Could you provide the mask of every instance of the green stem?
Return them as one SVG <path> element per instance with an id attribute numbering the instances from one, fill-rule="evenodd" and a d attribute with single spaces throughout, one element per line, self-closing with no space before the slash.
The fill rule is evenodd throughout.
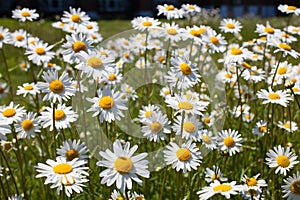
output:
<path id="1" fill-rule="evenodd" d="M 9 84 L 9 88 L 10 94 L 12 101 L 14 100 L 14 95 L 13 90 L 12 83 L 9 71 L 9 67 L 6 60 L 6 56 L 5 56 L 3 48 L 1 48 L 1 54 L 3 58 L 4 65 L 6 70 L 8 83 Z"/>

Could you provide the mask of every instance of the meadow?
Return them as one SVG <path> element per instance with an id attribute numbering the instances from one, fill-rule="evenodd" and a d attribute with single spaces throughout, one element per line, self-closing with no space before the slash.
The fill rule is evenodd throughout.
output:
<path id="1" fill-rule="evenodd" d="M 160 19 L 138 17 L 132 20 L 101 20 L 94 22 L 82 11 L 74 9 L 65 12 L 58 21 L 39 19 L 32 10 L 16 10 L 12 19 L 0 18 L 0 137 L 1 141 L 0 156 L 0 199 L 97 199 L 134 200 L 151 199 L 155 200 L 200 199 L 296 199 L 300 199 L 299 148 L 299 101 L 300 87 L 299 42 L 300 30 L 299 9 L 294 7 L 283 8 L 282 12 L 290 14 L 286 17 L 262 18 L 247 17 L 236 19 L 223 19 L 209 11 L 198 11 L 195 5 L 183 6 L 181 10 L 165 5 L 160 8 Z"/>

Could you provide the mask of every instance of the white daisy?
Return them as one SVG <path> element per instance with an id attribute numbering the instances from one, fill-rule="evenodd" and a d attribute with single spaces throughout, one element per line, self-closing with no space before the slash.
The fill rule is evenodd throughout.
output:
<path id="1" fill-rule="evenodd" d="M 271 87 L 269 87 L 268 90 L 262 89 L 257 92 L 257 96 L 259 99 L 263 99 L 263 100 L 262 104 L 273 103 L 281 105 L 285 108 L 292 99 L 290 95 L 285 91 L 281 90 L 273 91 Z"/>
<path id="2" fill-rule="evenodd" d="M 7 106 L 0 106 L 0 120 L 1 118 L 6 121 L 7 124 L 12 124 L 14 122 L 18 122 L 22 117 L 25 112 L 24 107 L 19 107 L 19 105 L 14 105 L 14 102 L 9 102 L 11 103 Z"/>
<path id="3" fill-rule="evenodd" d="M 71 161 L 67 161 L 65 158 L 61 157 L 57 157 L 55 161 L 50 159 L 46 160 L 46 164 L 42 163 L 38 163 L 35 167 L 37 172 L 36 178 L 46 177 L 45 184 L 49 184 L 50 183 L 56 186 L 63 185 L 73 184 L 77 182 L 81 182 L 83 176 L 88 176 L 88 172 L 85 170 L 88 170 L 88 167 L 86 167 L 87 161 L 85 160 L 80 160 L 76 158 Z"/>
<path id="4" fill-rule="evenodd" d="M 179 28 L 179 25 L 174 23 L 173 21 L 171 24 L 167 23 L 163 23 L 162 25 L 163 31 L 162 35 L 163 34 L 165 41 L 176 42 L 180 41 L 181 37 L 182 30 L 183 29 Z"/>
<path id="5" fill-rule="evenodd" d="M 141 123 L 145 123 L 148 119 L 149 121 L 149 116 L 150 118 L 153 114 L 154 113 L 159 111 L 160 110 L 158 106 L 149 104 L 146 106 L 142 106 L 142 109 L 139 110 L 139 116 L 138 116 Z"/>
<path id="6" fill-rule="evenodd" d="M 50 62 L 46 62 L 43 64 L 43 69 L 44 67 L 45 71 L 52 70 L 60 71 L 61 70 L 61 66 L 57 65 L 56 63 Z"/>
<path id="7" fill-rule="evenodd" d="M 103 177 L 100 184 L 105 184 L 110 187 L 116 181 L 116 187 L 121 190 L 122 193 L 124 193 L 126 188 L 130 190 L 132 187 L 132 180 L 136 182 L 140 185 L 142 185 L 142 180 L 138 176 L 138 175 L 145 178 L 149 178 L 150 174 L 148 167 L 148 161 L 144 159 L 149 154 L 145 153 L 141 153 L 137 155 L 133 155 L 139 146 L 135 145 L 130 149 L 130 143 L 126 142 L 123 148 L 119 140 L 116 140 L 113 144 L 113 152 L 108 149 L 105 152 L 100 150 L 99 154 L 105 159 L 96 163 L 99 167 L 104 167 L 108 168 L 100 173 L 100 177 Z"/>
<path id="8" fill-rule="evenodd" d="M 175 133 L 175 135 L 181 135 L 181 130 L 182 132 L 182 138 L 187 140 L 200 141 L 200 130 L 202 127 L 201 123 L 199 121 L 197 116 L 184 116 L 184 121 L 181 120 L 183 119 L 182 115 L 178 115 L 175 119 L 172 128 Z M 183 122 L 183 124 L 181 123 Z"/>
<path id="9" fill-rule="evenodd" d="M 33 20 L 38 18 L 39 16 L 39 14 L 35 12 L 37 11 L 34 9 L 23 8 L 21 9 L 16 9 L 12 11 L 12 18 L 17 19 L 22 22 L 25 22 L 26 20 L 30 21 L 34 21 Z"/>
<path id="10" fill-rule="evenodd" d="M 220 23 L 220 27 L 219 27 L 223 32 L 228 33 L 239 33 L 241 31 L 242 27 L 240 22 L 234 19 L 230 19 L 230 18 L 228 19 L 223 19 Z"/>
<path id="11" fill-rule="evenodd" d="M 297 156 L 295 153 L 291 152 L 290 153 L 290 149 L 288 146 L 286 149 L 280 145 L 276 147 L 273 147 L 275 148 L 269 150 L 266 155 L 267 155 L 266 159 L 267 163 L 265 164 L 269 165 L 270 168 L 276 168 L 275 172 L 276 174 L 279 172 L 285 176 L 286 176 L 288 170 L 289 172 L 293 167 L 295 165 L 299 163 L 300 162 L 295 160 L 297 160 Z"/>
<path id="12" fill-rule="evenodd" d="M 208 149 L 212 150 L 217 148 L 217 145 L 216 138 L 213 134 L 213 132 L 206 129 L 202 130 L 201 130 L 200 134 L 200 138 L 202 142 L 203 145 Z"/>
<path id="13" fill-rule="evenodd" d="M 92 107 L 87 110 L 87 112 L 94 112 L 93 117 L 98 116 L 101 123 L 104 121 L 106 121 L 110 123 L 112 121 L 119 120 L 124 116 L 121 110 L 127 110 L 127 107 L 125 106 L 126 100 L 122 99 L 122 95 L 121 93 L 117 91 L 117 92 L 106 87 L 102 90 L 104 91 L 98 90 L 97 91 L 98 97 L 91 98 L 87 98 L 88 101 L 93 103 Z"/>
<path id="14" fill-rule="evenodd" d="M 50 188 L 58 188 L 56 189 L 58 196 L 60 193 L 60 191 L 64 190 L 65 194 L 70 198 L 73 193 L 73 191 L 77 193 L 77 194 L 83 192 L 83 187 L 87 187 L 82 183 L 85 183 L 89 181 L 87 178 L 83 177 L 80 177 L 82 178 L 76 180 L 72 183 L 68 182 L 66 184 L 62 184 L 58 182 L 53 184 L 52 184 Z"/>
<path id="15" fill-rule="evenodd" d="M 112 193 L 111 192 L 111 196 L 109 200 L 123 200 L 124 198 L 123 197 L 120 193 L 120 192 L 115 189 L 114 189 Z"/>
<path id="16" fill-rule="evenodd" d="M 81 11 L 81 8 L 76 9 L 71 7 L 69 7 L 69 13 L 68 11 L 64 11 L 63 15 L 61 19 L 63 23 L 68 24 L 72 26 L 76 29 L 80 26 L 78 25 L 84 25 L 85 27 L 88 23 L 90 19 L 90 17 L 83 11 Z"/>
<path id="17" fill-rule="evenodd" d="M 281 52 L 282 52 L 284 57 L 288 55 L 289 55 L 296 59 L 297 58 L 300 56 L 300 53 L 296 51 L 288 44 L 287 43 L 276 40 L 272 40 L 272 41 L 271 45 L 277 48 L 278 49 L 275 49 L 274 53 Z"/>
<path id="18" fill-rule="evenodd" d="M 283 194 L 284 192 L 283 198 L 287 198 L 289 200 L 299 200 L 300 198 L 300 175 L 298 170 L 297 173 L 295 173 L 291 176 L 283 180 L 286 185 L 282 185 L 281 187 L 283 190 Z"/>
<path id="19" fill-rule="evenodd" d="M 63 72 L 61 76 L 58 78 L 58 71 L 54 71 L 50 70 L 52 71 L 44 72 L 42 76 L 43 78 L 46 82 L 38 82 L 37 85 L 36 85 L 41 92 L 47 94 L 43 97 L 43 101 L 49 101 L 53 103 L 57 101 L 61 103 L 62 103 L 63 100 L 66 101 L 72 96 L 74 96 L 76 91 L 74 87 L 72 85 L 72 80 L 71 80 L 66 72 Z"/>
<path id="20" fill-rule="evenodd" d="M 227 181 L 227 178 L 223 176 L 223 173 L 222 173 L 220 168 L 217 166 L 213 165 L 212 168 L 206 168 L 205 171 L 205 180 L 207 183 L 211 183 L 215 181 L 216 180 L 221 181 L 219 182 L 223 182 Z"/>
<path id="21" fill-rule="evenodd" d="M 278 6 L 278 10 L 282 12 L 283 13 L 290 14 L 294 14 L 298 16 L 300 13 L 300 9 L 295 6 L 291 5 L 284 4 L 281 4 Z"/>
<path id="22" fill-rule="evenodd" d="M 54 121 L 56 130 L 57 129 L 64 129 L 69 128 L 71 127 L 70 123 L 75 122 L 77 119 L 78 115 L 73 111 L 71 106 L 69 106 L 69 107 L 64 104 L 58 104 L 53 113 L 53 109 L 54 105 L 52 103 L 51 107 L 45 107 L 45 109 L 46 111 L 41 112 L 41 116 L 39 116 L 39 119 L 43 128 L 45 128 L 50 126 L 50 130 L 51 132 L 54 128 L 54 126 L 53 121 Z M 54 116 L 54 120 L 53 119 Z"/>
<path id="23" fill-rule="evenodd" d="M 231 47 L 228 51 L 225 58 L 225 64 L 242 64 L 243 61 L 247 59 L 250 59 L 252 55 L 252 52 L 247 49 L 243 47 L 239 47 L 238 45 L 231 45 Z"/>
<path id="24" fill-rule="evenodd" d="M 134 29 L 142 31 L 148 30 L 153 28 L 157 28 L 160 24 L 160 22 L 156 19 L 149 17 L 144 17 L 140 16 L 135 18 L 131 21 L 131 23 Z"/>
<path id="25" fill-rule="evenodd" d="M 263 136 L 264 136 L 264 134 L 269 132 L 269 129 L 267 127 L 267 121 L 265 121 L 261 120 L 261 121 L 256 122 L 256 124 L 254 128 L 253 127 L 252 132 L 254 135 Z"/>
<path id="26" fill-rule="evenodd" d="M 27 32 L 25 30 L 21 29 L 20 29 L 18 30 L 17 30 L 12 33 L 11 34 L 11 41 L 10 43 L 16 47 L 20 47 L 25 48 L 27 47 Z"/>
<path id="27" fill-rule="evenodd" d="M 238 152 L 240 152 L 240 148 L 242 147 L 242 144 L 241 144 L 243 141 L 239 132 L 235 130 L 227 129 L 229 130 L 223 130 L 220 132 L 219 132 L 217 140 L 218 140 L 218 145 L 221 151 L 225 151 L 231 156 L 237 153 Z"/>
<path id="28" fill-rule="evenodd" d="M 6 122 L 8 121 L 0 117 L 0 140 L 5 141 L 7 140 L 6 134 L 12 133 L 11 132 L 11 126 Z"/>
<path id="29" fill-rule="evenodd" d="M 285 130 L 291 133 L 298 130 L 298 127 L 296 122 L 292 121 L 279 121 L 277 126 L 280 128 Z"/>
<path id="30" fill-rule="evenodd" d="M 0 50 L 3 46 L 3 44 L 9 44 L 11 40 L 11 33 L 10 33 L 8 28 L 3 28 L 5 27 L 0 26 Z"/>
<path id="31" fill-rule="evenodd" d="M 163 152 L 164 152 L 165 162 L 166 160 L 167 165 L 168 165 L 172 164 L 172 168 L 177 170 L 177 172 L 181 170 L 185 173 L 188 171 L 191 171 L 191 169 L 197 170 L 197 167 L 201 165 L 202 159 L 201 154 L 199 150 L 200 149 L 195 146 L 197 145 L 190 140 L 188 142 L 184 143 L 183 143 L 180 148 L 176 143 L 172 142 L 169 143 L 169 144 Z"/>
<path id="32" fill-rule="evenodd" d="M 220 34 L 217 34 L 216 31 L 212 30 L 208 30 L 203 36 L 203 41 L 206 45 L 206 47 L 210 53 L 215 53 L 224 52 L 226 50 L 226 46 L 227 42 L 224 37 Z"/>
<path id="33" fill-rule="evenodd" d="M 102 81 L 104 85 L 117 85 L 115 84 L 120 83 L 123 77 L 118 68 L 116 67 L 110 67 L 106 68 L 106 69 L 103 74 L 103 78 Z"/>
<path id="34" fill-rule="evenodd" d="M 35 137 L 35 133 L 37 133 L 41 132 L 40 128 L 39 121 L 36 117 L 36 113 L 30 112 L 28 114 L 24 114 L 20 120 L 18 121 L 20 122 L 15 124 L 15 129 L 19 138 L 26 138 Z"/>
<path id="35" fill-rule="evenodd" d="M 16 194 L 10 197 L 8 197 L 8 200 L 23 200 L 23 197 L 19 195 Z"/>
<path id="36" fill-rule="evenodd" d="M 173 5 L 163 4 L 165 5 L 159 5 L 157 6 L 158 12 L 158 16 L 162 14 L 168 18 L 166 19 L 178 19 L 183 18 L 183 11 L 180 9 L 175 8 Z"/>
<path id="37" fill-rule="evenodd" d="M 241 180 L 245 183 L 245 191 L 248 192 L 253 192 L 255 194 L 254 192 L 259 191 L 257 192 L 262 192 L 263 187 L 267 187 L 267 185 L 266 181 L 262 179 L 258 179 L 258 178 L 260 175 L 259 173 L 257 174 L 256 175 L 252 177 L 248 177 L 247 175 L 244 175 Z"/>
<path id="38" fill-rule="evenodd" d="M 53 47 L 52 45 L 48 46 L 48 44 L 40 41 L 34 44 L 29 45 L 25 53 L 25 55 L 27 55 L 29 60 L 33 62 L 33 63 L 37 65 L 41 65 L 48 62 L 54 57 L 55 53 L 51 51 L 50 51 Z"/>
<path id="39" fill-rule="evenodd" d="M 141 132 L 145 134 L 142 135 L 148 138 L 147 139 L 151 140 L 149 141 L 160 142 L 161 140 L 165 140 L 165 133 L 169 134 L 171 132 L 169 128 L 170 121 L 168 120 L 167 115 L 159 111 L 156 111 L 152 113 L 152 115 L 147 118 L 144 122 L 145 125 L 142 127 Z"/>
<path id="40" fill-rule="evenodd" d="M 194 4 L 182 4 L 181 6 L 183 11 L 183 15 L 187 17 L 190 17 L 200 13 L 201 12 L 201 8 L 198 5 Z"/>
<path id="41" fill-rule="evenodd" d="M 239 194 L 239 192 L 244 188 L 240 185 L 236 185 L 236 181 L 221 183 L 217 180 L 216 180 L 208 186 L 206 186 L 196 193 L 199 195 L 199 199 L 202 200 L 207 200 L 211 198 L 213 196 L 217 194 L 222 194 L 220 195 L 225 196 L 226 199 L 230 199 L 230 196 Z"/>
<path id="42" fill-rule="evenodd" d="M 64 141 L 60 147 L 60 148 L 57 149 L 57 154 L 58 156 L 65 157 L 66 160 L 69 161 L 73 160 L 74 158 L 78 158 L 81 160 L 87 159 L 88 157 L 88 153 L 89 151 L 85 144 L 79 140 L 73 140 L 69 139 L 65 141 Z"/>
<path id="43" fill-rule="evenodd" d="M 39 93 L 40 93 L 40 92 L 37 87 L 35 83 L 25 83 L 21 86 L 18 86 L 18 90 L 16 92 L 17 95 L 23 95 L 24 98 L 27 94 L 33 95 L 31 96 L 34 96 Z"/>
<path id="44" fill-rule="evenodd" d="M 122 82 L 120 90 L 123 94 L 123 97 L 121 98 L 124 98 L 128 100 L 130 99 L 134 101 L 138 98 L 138 97 L 137 93 L 133 87 L 128 85 L 129 84 L 123 83 Z"/>

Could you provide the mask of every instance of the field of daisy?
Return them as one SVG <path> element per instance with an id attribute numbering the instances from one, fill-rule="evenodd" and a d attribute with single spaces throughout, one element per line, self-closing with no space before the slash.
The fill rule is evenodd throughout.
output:
<path id="1" fill-rule="evenodd" d="M 290 5 L 280 5 L 277 9 L 287 16 L 279 18 L 261 19 L 256 18 L 224 19 L 219 16 L 217 10 L 207 10 L 191 4 L 183 4 L 181 8 L 166 4 L 158 6 L 158 18 L 137 17 L 130 21 L 94 21 L 80 8 L 70 8 L 62 13 L 58 21 L 41 20 L 37 11 L 25 8 L 13 10 L 11 19 L 0 19 L 0 138 L 0 199 L 87 199 L 134 200 L 151 199 L 155 200 L 234 199 L 266 200 L 289 199 L 300 199 L 299 131 L 300 87 L 299 43 L 300 31 L 300 8 Z"/>

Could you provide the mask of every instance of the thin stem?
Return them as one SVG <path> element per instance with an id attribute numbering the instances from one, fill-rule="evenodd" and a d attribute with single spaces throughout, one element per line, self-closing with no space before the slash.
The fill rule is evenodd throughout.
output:
<path id="1" fill-rule="evenodd" d="M 6 200 L 7 198 L 8 200 L 8 197 L 6 193 L 5 188 L 2 181 L 2 179 L 0 176 L 0 182 L 1 188 L 3 192 L 3 194 Z"/>
<path id="2" fill-rule="evenodd" d="M 283 52 L 282 52 L 277 64 L 274 74 L 272 80 L 271 86 L 272 90 L 273 88 L 274 81 L 277 73 L 278 67 L 279 69 L 279 64 L 283 56 Z"/>
<path id="3" fill-rule="evenodd" d="M 179 140 L 180 146 L 182 145 L 182 141 L 183 129 L 185 114 L 185 112 L 183 109 L 182 114 L 181 127 L 180 132 L 180 136 Z"/>
<path id="4" fill-rule="evenodd" d="M 9 71 L 9 67 L 7 63 L 3 48 L 1 48 L 1 54 L 3 58 L 4 65 L 6 70 L 8 83 L 9 84 L 9 88 L 11 99 L 14 100 L 14 95 L 12 85 L 12 83 Z"/>
<path id="5" fill-rule="evenodd" d="M 53 111 L 52 115 L 53 113 L 52 119 L 53 117 L 53 138 L 54 148 L 55 158 L 56 156 L 56 137 L 58 132 L 55 125 L 55 117 L 56 105 L 57 104 L 53 103 Z"/>
<path id="6" fill-rule="evenodd" d="M 297 97 L 292 88 L 290 88 L 290 90 L 296 100 L 299 110 L 300 108 L 300 103 Z"/>
<path id="7" fill-rule="evenodd" d="M 166 167 L 164 170 L 164 175 L 162 185 L 161 187 L 159 200 L 162 200 L 164 188 L 166 180 L 167 173 L 168 171 Z"/>

